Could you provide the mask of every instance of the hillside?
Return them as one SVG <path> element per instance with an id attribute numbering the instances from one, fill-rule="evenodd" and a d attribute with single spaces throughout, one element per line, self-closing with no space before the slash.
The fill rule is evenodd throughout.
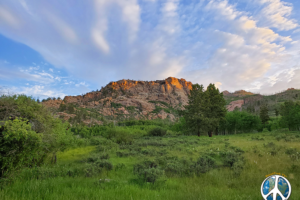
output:
<path id="1" fill-rule="evenodd" d="M 157 118 L 164 119 L 168 118 L 172 121 L 177 117 L 177 110 L 183 109 L 183 106 L 187 104 L 188 100 L 187 95 L 192 86 L 192 83 L 185 80 L 170 77 L 164 80 L 148 81 L 122 80 L 115 82 L 111 82 L 99 91 L 88 93 L 82 96 L 67 96 L 62 100 L 53 100 L 43 101 L 42 104 L 50 108 L 58 116 L 73 123 L 80 120 L 76 118 L 82 118 L 85 124 L 101 124 L 108 120 L 137 119 L 155 119 Z"/>
<path id="2" fill-rule="evenodd" d="M 192 83 L 183 79 L 170 77 L 164 80 L 147 81 L 121 80 L 116 82 L 111 82 L 104 87 L 99 91 L 88 92 L 84 95 L 72 96 L 66 96 L 63 100 L 59 99 L 52 99 L 41 102 L 43 105 L 51 109 L 56 116 L 69 121 L 71 124 L 83 122 L 87 125 L 100 124 L 113 120 L 117 121 L 127 119 L 167 119 L 174 121 L 178 116 L 178 110 L 182 110 L 184 105 L 188 104 L 188 93 L 192 86 Z M 236 107 L 242 110 L 247 110 L 258 115 L 261 103 L 267 103 L 269 108 L 269 114 L 274 115 L 275 109 L 283 102 L 287 100 L 300 100 L 300 90 L 291 88 L 287 90 L 273 95 L 265 95 L 256 94 L 243 90 L 239 90 L 231 93 L 226 90 L 222 92 L 226 101 L 228 111 L 233 111 Z"/>
<path id="3" fill-rule="evenodd" d="M 241 110 L 246 110 L 253 113 L 258 114 L 260 109 L 261 104 L 267 104 L 268 106 L 269 111 L 269 115 L 274 116 L 275 116 L 275 109 L 279 109 L 280 105 L 284 102 L 289 100 L 296 101 L 300 100 L 300 90 L 298 89 L 290 88 L 285 91 L 270 95 L 266 95 L 256 94 L 242 90 L 232 93 L 227 92 L 229 91 L 223 91 L 223 94 L 226 101 L 228 105 L 227 106 L 228 111 L 232 111 L 237 107 Z"/>

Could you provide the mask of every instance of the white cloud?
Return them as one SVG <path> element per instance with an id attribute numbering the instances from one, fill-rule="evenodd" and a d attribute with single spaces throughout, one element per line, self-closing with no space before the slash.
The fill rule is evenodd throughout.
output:
<path id="1" fill-rule="evenodd" d="M 45 13 L 48 19 L 52 25 L 56 28 L 59 33 L 64 39 L 64 40 L 69 42 L 72 43 L 76 43 L 78 42 L 78 38 L 74 30 L 65 22 L 61 19 L 56 16 L 55 14 L 51 14 L 50 12 L 45 11 Z"/>
<path id="2" fill-rule="evenodd" d="M 10 12 L 7 8 L 0 6 L 0 24 L 3 23 L 5 23 L 15 28 L 18 28 L 20 24 L 20 23 L 16 16 Z"/>
<path id="3" fill-rule="evenodd" d="M 259 0 L 260 3 L 266 5 L 261 11 L 259 17 L 258 15 L 258 19 L 261 18 L 261 23 L 265 26 L 272 27 L 276 28 L 280 30 L 290 30 L 299 27 L 299 25 L 295 19 L 289 19 L 290 16 L 292 12 L 293 8 L 292 4 L 279 0 Z"/>
<path id="4" fill-rule="evenodd" d="M 87 86 L 85 87 L 89 86 L 83 81 L 84 82 L 81 82 L 77 84 L 75 84 L 76 87 L 83 86 Z"/>
<path id="5" fill-rule="evenodd" d="M 260 7 L 253 11 L 243 11 L 238 7 L 239 1 L 233 5 L 226 0 L 194 1 L 172 0 L 155 1 L 119 0 L 104 0 L 84 1 L 75 6 L 73 11 L 68 9 L 71 5 L 70 1 L 63 4 L 57 0 L 52 0 L 45 9 L 42 3 L 20 0 L 20 4 L 10 0 L 1 4 L 0 9 L 5 9 L 4 14 L 0 12 L 0 23 L 5 25 L 0 27 L 0 33 L 12 39 L 25 44 L 38 52 L 50 63 L 56 68 L 61 68 L 76 80 L 76 84 L 68 81 L 61 82 L 65 87 L 74 86 L 81 91 L 87 91 L 90 84 L 94 87 L 100 87 L 113 80 L 125 79 L 152 80 L 163 79 L 169 76 L 182 77 L 188 80 L 202 84 L 215 83 L 220 87 L 232 91 L 239 89 L 265 87 L 268 83 L 277 88 L 278 77 L 274 75 L 282 67 L 286 69 L 292 69 L 297 65 L 286 61 L 299 59 L 296 34 L 289 36 L 284 36 L 277 30 L 292 30 L 294 26 L 298 25 L 295 20 L 291 19 L 292 5 L 276 0 L 272 1 L 260 0 Z M 45 82 L 54 83 L 61 81 L 62 77 L 54 76 L 52 68 L 45 72 L 40 72 L 35 63 L 32 68 L 27 68 L 22 71 L 12 72 L 8 68 L 0 69 L 0 77 L 16 77 L 28 80 L 35 80 L 43 85 Z M 257 1 L 248 1 L 248 4 L 257 6 Z M 271 81 L 265 81 L 269 76 Z M 269 12 L 263 13 L 267 8 Z"/>

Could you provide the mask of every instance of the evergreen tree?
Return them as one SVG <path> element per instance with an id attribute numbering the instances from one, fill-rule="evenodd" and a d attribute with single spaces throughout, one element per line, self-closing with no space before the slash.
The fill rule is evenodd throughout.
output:
<path id="1" fill-rule="evenodd" d="M 199 137 L 200 135 L 200 131 L 204 124 L 204 103 L 205 95 L 203 85 L 195 84 L 191 86 L 193 87 L 190 91 L 190 95 L 189 93 L 188 98 L 189 100 L 188 105 L 184 106 L 186 111 L 182 112 L 186 122 L 186 128 L 187 126 L 190 130 L 191 131 L 195 131 Z"/>
<path id="2" fill-rule="evenodd" d="M 290 131 L 291 129 L 292 128 L 297 128 L 298 130 L 300 123 L 300 118 L 299 120 L 300 112 L 300 104 L 292 101 L 286 101 L 288 102 L 284 102 L 284 103 L 280 108 L 280 113 L 282 117 L 281 120 L 281 124 L 289 128 Z"/>
<path id="3" fill-rule="evenodd" d="M 205 118 L 205 122 L 208 132 L 209 137 L 212 137 L 212 134 L 214 130 L 215 130 L 217 134 L 220 120 L 224 119 L 227 111 L 225 106 L 226 102 L 223 96 L 223 93 L 220 93 L 219 89 L 216 88 L 214 84 L 209 84 L 206 91 L 204 93 L 207 95 L 203 95 L 206 97 L 203 105 L 205 109 L 204 112 Z"/>
<path id="4" fill-rule="evenodd" d="M 279 111 L 276 107 L 275 110 L 275 114 L 277 118 L 279 114 Z"/>
<path id="5" fill-rule="evenodd" d="M 265 123 L 269 120 L 270 120 L 268 113 L 268 109 L 267 105 L 262 105 L 260 108 L 260 118 L 263 124 L 265 125 Z"/>

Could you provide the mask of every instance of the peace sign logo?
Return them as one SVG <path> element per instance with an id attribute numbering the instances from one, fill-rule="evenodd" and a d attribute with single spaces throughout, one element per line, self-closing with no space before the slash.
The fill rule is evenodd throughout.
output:
<path id="1" fill-rule="evenodd" d="M 291 186 L 288 180 L 282 176 L 278 175 L 273 175 L 268 177 L 263 181 L 263 182 L 261 186 L 261 193 L 264 199 L 265 200 L 288 200 L 291 194 Z"/>

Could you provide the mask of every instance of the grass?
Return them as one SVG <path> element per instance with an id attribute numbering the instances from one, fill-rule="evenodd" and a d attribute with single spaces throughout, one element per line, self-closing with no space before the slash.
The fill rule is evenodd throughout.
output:
<path id="1" fill-rule="evenodd" d="M 72 177 L 66 176 L 59 176 L 50 178 L 38 179 L 24 176 L 26 169 L 22 170 L 14 182 L 4 187 L 0 192 L 0 200 L 62 199 L 101 199 L 105 200 L 114 199 L 155 199 L 159 200 L 180 199 L 222 200 L 257 199 L 262 199 L 260 192 L 260 186 L 266 175 L 275 172 L 285 174 L 292 185 L 292 194 L 290 199 L 299 199 L 300 193 L 300 183 L 297 178 L 300 174 L 300 136 L 299 132 L 292 132 L 287 134 L 271 132 L 265 133 L 255 133 L 209 137 L 183 136 L 170 135 L 163 137 L 155 137 L 143 136 L 135 138 L 133 145 L 118 145 L 114 143 L 111 148 L 105 148 L 105 152 L 110 155 L 109 161 L 115 168 L 111 171 L 104 170 L 90 177 L 80 175 Z M 153 184 L 139 182 L 133 172 L 133 166 L 145 158 L 152 160 L 166 156 L 195 161 L 201 155 L 208 154 L 214 156 L 220 164 L 222 159 L 221 153 L 226 150 L 236 148 L 244 151 L 243 156 L 245 160 L 244 167 L 239 176 L 235 174 L 233 169 L 222 165 L 198 176 L 194 174 L 186 176 L 174 175 L 166 175 Z M 46 167 L 55 170 L 76 167 L 81 168 L 87 165 L 82 161 L 89 156 L 100 154 L 95 146 L 86 146 L 58 153 L 58 164 Z M 134 152 L 129 157 L 117 157 L 116 151 L 123 152 Z M 154 154 L 142 154 L 146 150 Z M 115 166 L 125 166 L 119 169 Z M 112 143 L 103 144 L 103 146 L 112 144 Z M 101 180 L 110 179 L 107 181 L 99 181 Z M 163 152 L 163 156 L 158 154 Z"/>

